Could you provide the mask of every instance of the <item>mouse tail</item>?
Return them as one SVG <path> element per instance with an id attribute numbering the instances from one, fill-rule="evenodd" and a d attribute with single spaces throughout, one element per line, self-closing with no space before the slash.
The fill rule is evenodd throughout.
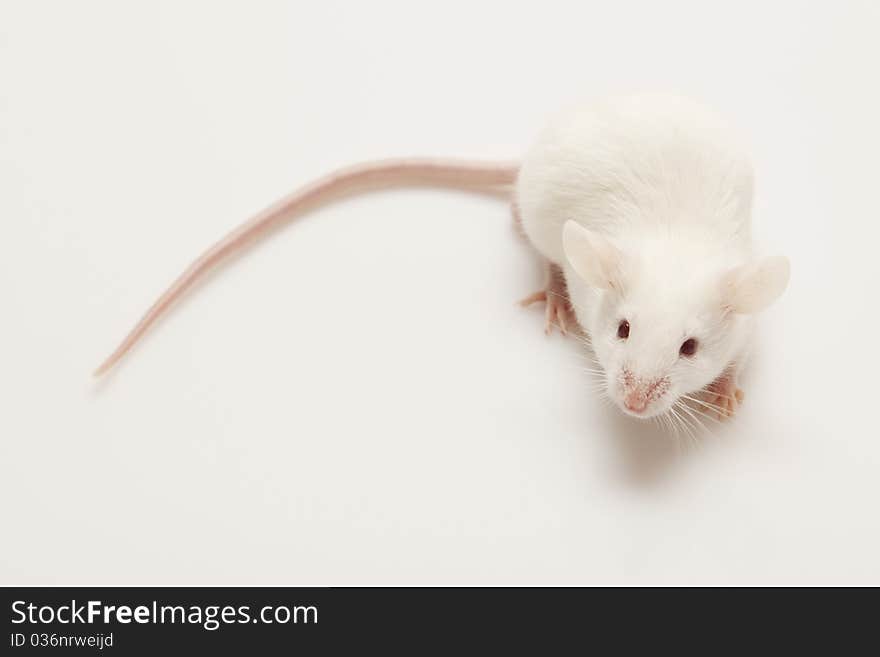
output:
<path id="1" fill-rule="evenodd" d="M 191 264 L 153 304 L 119 345 L 95 371 L 94 376 L 99 377 L 116 365 L 154 323 L 198 281 L 208 272 L 229 256 L 300 212 L 337 196 L 354 191 L 392 185 L 423 185 L 453 187 L 470 189 L 491 188 L 510 185 L 515 182 L 519 167 L 518 163 L 488 163 L 452 160 L 418 159 L 394 159 L 361 164 L 338 170 L 303 187 L 283 198 L 234 229 L 208 249 Z"/>

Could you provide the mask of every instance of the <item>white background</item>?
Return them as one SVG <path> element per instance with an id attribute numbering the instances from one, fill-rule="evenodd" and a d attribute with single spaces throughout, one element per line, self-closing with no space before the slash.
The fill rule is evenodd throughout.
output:
<path id="1" fill-rule="evenodd" d="M 876 295 L 878 226 L 880 6 L 875 2 L 290 2 L 4 2 L 0 14 L 0 583 L 508 584 L 643 583 L 880 583 L 880 441 L 876 425 L 878 360 Z M 746 402 L 738 417 L 691 449 L 600 404 L 589 388 L 576 342 L 542 334 L 542 312 L 514 305 L 542 283 L 539 265 L 513 232 L 507 206 L 499 200 L 440 190 L 398 190 L 349 199 L 294 222 L 198 287 L 110 376 L 96 384 L 89 374 L 187 262 L 228 229 L 297 185 L 340 165 L 376 157 L 425 154 L 507 159 L 520 156 L 548 114 L 577 98 L 644 89 L 682 92 L 704 100 L 732 118 L 752 140 L 758 179 L 755 226 L 765 252 L 790 255 L 794 277 L 784 298 L 762 317 L 759 352 L 745 382 Z"/>

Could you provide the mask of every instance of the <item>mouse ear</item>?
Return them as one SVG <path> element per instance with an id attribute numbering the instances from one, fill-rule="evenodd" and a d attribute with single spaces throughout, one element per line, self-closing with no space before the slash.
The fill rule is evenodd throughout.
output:
<path id="1" fill-rule="evenodd" d="M 724 306 L 734 313 L 751 314 L 762 311 L 774 302 L 784 291 L 788 283 L 790 275 L 790 266 L 787 258 L 780 256 L 771 256 L 734 269 L 724 277 Z"/>
<path id="2" fill-rule="evenodd" d="M 572 220 L 568 220 L 563 227 L 563 250 L 570 265 L 579 276 L 589 284 L 602 289 L 615 289 L 619 287 L 619 267 L 621 255 L 617 248 L 604 237 L 595 232 L 589 230 Z"/>

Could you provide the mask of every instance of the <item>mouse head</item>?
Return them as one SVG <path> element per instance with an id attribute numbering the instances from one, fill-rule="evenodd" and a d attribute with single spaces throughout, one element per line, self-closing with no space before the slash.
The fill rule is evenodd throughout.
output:
<path id="1" fill-rule="evenodd" d="M 588 330 L 596 357 L 605 373 L 606 392 L 626 414 L 646 418 L 666 413 L 681 395 L 699 391 L 714 381 L 737 355 L 746 338 L 751 316 L 769 306 L 785 289 L 790 274 L 787 258 L 769 257 L 738 266 L 726 267 L 718 265 L 718 258 L 695 258 L 691 247 L 669 240 L 636 247 L 637 251 L 625 253 L 601 235 L 569 220 L 563 230 L 563 246 L 568 263 L 580 280 L 569 290 L 580 322 Z M 578 303 L 579 290 L 591 294 L 592 303 Z M 582 309 L 587 307 L 595 308 L 587 317 Z"/>

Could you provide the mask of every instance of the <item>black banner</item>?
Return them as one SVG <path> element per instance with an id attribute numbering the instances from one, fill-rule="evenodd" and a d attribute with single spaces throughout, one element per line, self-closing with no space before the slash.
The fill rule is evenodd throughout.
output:
<path id="1" fill-rule="evenodd" d="M 440 649 L 447 653 L 495 652 L 504 647 L 541 654 L 566 654 L 598 648 L 598 654 L 628 652 L 636 648 L 681 649 L 690 646 L 712 655 L 719 641 L 726 648 L 753 649 L 758 636 L 762 648 L 788 648 L 808 634 L 814 648 L 820 645 L 817 629 L 831 630 L 834 610 L 823 607 L 792 604 L 792 592 L 634 589 L 460 588 L 183 588 L 45 588 L 2 588 L 4 629 L 2 654 L 87 652 L 123 655 L 192 654 L 266 654 L 357 654 L 367 649 L 419 654 Z M 873 627 L 872 606 L 846 614 L 847 631 L 834 637 L 836 651 L 860 631 Z"/>

